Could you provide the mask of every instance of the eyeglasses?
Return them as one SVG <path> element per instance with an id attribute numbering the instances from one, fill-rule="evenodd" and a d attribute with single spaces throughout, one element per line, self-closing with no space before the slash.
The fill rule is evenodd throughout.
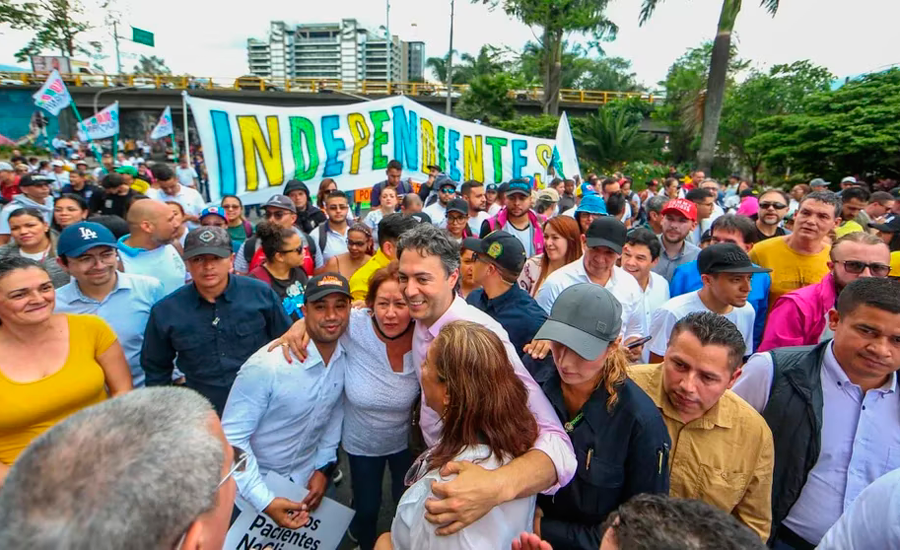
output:
<path id="1" fill-rule="evenodd" d="M 861 274 L 867 267 L 874 278 L 875 277 L 886 277 L 890 271 L 890 267 L 891 266 L 879 263 L 868 263 L 857 261 L 836 261 L 833 263 L 842 264 L 847 272 L 853 274 Z"/>
<path id="2" fill-rule="evenodd" d="M 786 204 L 778 202 L 759 202 L 759 208 L 764 210 L 772 208 L 778 210 L 784 209 L 788 207 Z"/>
<path id="3" fill-rule="evenodd" d="M 365 247 L 368 243 L 365 241 L 358 241 L 348 240 L 347 243 L 348 247 L 352 246 L 353 247 Z"/>
<path id="4" fill-rule="evenodd" d="M 465 217 L 452 217 L 452 216 L 447 218 L 447 223 L 460 224 L 467 222 L 467 218 Z"/>
<path id="5" fill-rule="evenodd" d="M 327 208 L 329 210 L 349 210 L 349 206 L 347 205 L 328 205 Z"/>
<path id="6" fill-rule="evenodd" d="M 279 220 L 290 215 L 290 212 L 278 210 L 280 211 L 273 211 L 275 212 L 266 211 L 264 215 L 265 218 L 268 219 L 274 218 L 275 220 Z"/>
<path id="7" fill-rule="evenodd" d="M 91 266 L 96 263 L 107 264 L 115 263 L 118 259 L 117 252 L 114 250 L 109 250 L 103 252 L 98 255 L 85 254 L 81 256 L 71 259 L 72 261 L 77 263 L 81 266 L 86 268 Z"/>
<path id="8" fill-rule="evenodd" d="M 222 207 L 227 210 L 238 209 L 242 208 L 241 207 L 240 205 L 231 204 L 229 205 L 223 205 Z"/>

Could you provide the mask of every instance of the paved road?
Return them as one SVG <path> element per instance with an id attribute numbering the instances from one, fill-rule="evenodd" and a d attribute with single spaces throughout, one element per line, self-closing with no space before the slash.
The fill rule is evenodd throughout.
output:
<path id="1" fill-rule="evenodd" d="M 382 492 L 383 496 L 382 505 L 379 512 L 378 527 L 378 534 L 389 531 L 396 505 L 392 502 L 389 473 L 389 471 L 386 467 L 382 485 Z M 346 454 L 341 450 L 339 453 L 339 466 L 343 474 L 343 480 L 337 488 L 337 500 L 344 505 L 351 507 L 351 476 Z M 348 536 L 345 536 L 338 550 L 352 550 L 358 546 L 350 540 Z"/>

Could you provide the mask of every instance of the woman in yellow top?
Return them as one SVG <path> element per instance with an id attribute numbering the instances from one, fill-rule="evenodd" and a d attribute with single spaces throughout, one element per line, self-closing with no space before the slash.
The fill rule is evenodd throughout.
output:
<path id="1" fill-rule="evenodd" d="M 54 314 L 55 292 L 49 275 L 39 262 L 19 256 L 0 259 L 0 488 L 10 467 L 20 453 L 32 440 L 74 412 L 130 390 L 132 386 L 132 379 L 125 356 L 114 332 L 100 317 L 92 315 Z"/>

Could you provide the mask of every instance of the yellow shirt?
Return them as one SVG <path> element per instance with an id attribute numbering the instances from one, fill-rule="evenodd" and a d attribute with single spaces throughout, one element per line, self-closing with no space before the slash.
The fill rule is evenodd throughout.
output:
<path id="1" fill-rule="evenodd" d="M 891 267 L 889 275 L 891 277 L 900 277 L 900 251 L 891 252 L 890 259 L 890 263 Z"/>
<path id="2" fill-rule="evenodd" d="M 354 301 L 365 300 L 368 292 L 370 278 L 377 270 L 388 266 L 391 260 L 379 249 L 374 256 L 355 272 L 351 277 L 349 281 L 351 294 Z"/>
<path id="3" fill-rule="evenodd" d="M 30 382 L 14 382 L 0 372 L 0 462 L 10 466 L 31 441 L 73 413 L 107 399 L 104 372 L 96 359 L 118 340 L 115 333 L 103 319 L 94 315 L 66 314 L 69 328 L 69 354 L 60 370 L 42 379 Z M 0 352 L 0 370 L 3 365 L 2 352 Z"/>
<path id="4" fill-rule="evenodd" d="M 673 446 L 669 454 L 670 484 L 670 496 L 702 500 L 732 515 L 759 535 L 763 541 L 767 540 L 771 527 L 771 498 L 774 462 L 774 446 L 771 431 L 762 416 L 731 390 L 727 390 L 716 404 L 700 418 L 685 424 L 669 401 L 662 384 L 662 365 L 640 365 L 628 367 L 628 375 L 657 405 L 666 424 Z"/>
<path id="5" fill-rule="evenodd" d="M 847 234 L 855 232 L 860 232 L 864 231 L 863 227 L 855 221 L 851 220 L 842 224 L 842 225 L 835 229 L 835 239 L 839 238 Z"/>
<path id="6" fill-rule="evenodd" d="M 752 248 L 749 254 L 751 261 L 758 265 L 772 269 L 771 276 L 771 284 L 769 292 L 769 312 L 780 296 L 802 287 L 820 282 L 823 277 L 830 272 L 827 264 L 829 260 L 830 246 L 824 247 L 822 251 L 813 255 L 802 254 L 795 251 L 786 244 L 785 237 L 777 237 L 768 239 L 757 244 Z"/>

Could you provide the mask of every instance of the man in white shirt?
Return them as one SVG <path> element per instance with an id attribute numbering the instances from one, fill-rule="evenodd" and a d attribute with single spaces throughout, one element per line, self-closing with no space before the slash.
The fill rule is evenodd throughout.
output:
<path id="1" fill-rule="evenodd" d="M 181 185 L 172 170 L 167 166 L 161 164 L 153 166 L 151 170 L 154 177 L 159 183 L 159 190 L 148 190 L 148 197 L 164 202 L 178 202 L 184 210 L 184 219 L 189 230 L 199 227 L 199 216 L 205 206 L 205 202 L 199 192 L 192 188 Z"/>
<path id="2" fill-rule="evenodd" d="M 435 187 L 438 192 L 437 196 L 438 200 L 425 208 L 423 210 L 429 217 L 434 225 L 441 227 L 446 217 L 446 210 L 448 205 L 456 196 L 457 183 L 443 175 L 439 175 L 435 180 Z"/>
<path id="3" fill-rule="evenodd" d="M 747 300 L 751 289 L 751 278 L 754 273 L 764 273 L 772 270 L 754 265 L 745 251 L 737 245 L 730 243 L 713 244 L 701 251 L 697 261 L 703 284 L 702 289 L 672 298 L 656 310 L 651 319 L 650 334 L 653 338 L 648 345 L 650 352 L 649 363 L 657 363 L 662 362 L 673 327 L 678 320 L 693 312 L 709 311 L 724 316 L 734 323 L 744 337 L 747 350 L 753 350 L 753 331 L 756 312 Z"/>
<path id="4" fill-rule="evenodd" d="M 347 242 L 349 203 L 348 197 L 343 191 L 336 190 L 329 193 L 324 202 L 325 211 L 328 221 L 318 226 L 312 235 L 321 255 L 323 262 L 327 262 L 330 258 L 344 253 L 348 251 Z"/>
<path id="5" fill-rule="evenodd" d="M 670 299 L 669 286 L 668 281 L 660 275 L 651 271 L 658 261 L 661 249 L 661 244 L 652 230 L 641 227 L 628 232 L 623 250 L 621 261 L 622 268 L 636 279 L 642 291 L 642 304 L 645 326 L 649 328 L 651 324 L 651 318 L 654 311 Z M 642 361 L 646 363 L 649 359 L 649 350 L 645 345 L 642 356 Z"/>
<path id="6" fill-rule="evenodd" d="M 627 231 L 623 223 L 611 217 L 601 217 L 594 220 L 581 238 L 584 249 L 583 257 L 557 270 L 548 277 L 538 292 L 535 300 L 549 316 L 553 304 L 561 292 L 575 283 L 593 283 L 604 287 L 612 293 L 622 305 L 622 332 L 625 345 L 641 338 L 647 333 L 643 312 L 643 293 L 635 278 L 616 265 L 617 260 L 622 253 Z M 640 357 L 643 348 L 638 347 L 627 351 L 634 360 Z"/>
<path id="7" fill-rule="evenodd" d="M 884 475 L 867 487 L 829 530 L 818 546 L 818 550 L 837 550 L 874 548 L 900 548 L 900 523 L 896 522 L 900 514 L 900 468 Z"/>
<path id="8" fill-rule="evenodd" d="M 69 173 L 65 169 L 65 162 L 61 160 L 55 160 L 51 162 L 52 171 L 49 175 L 49 177 L 53 178 L 55 182 L 52 186 L 52 188 L 54 195 L 58 195 L 62 187 L 70 183 Z"/>
<path id="9" fill-rule="evenodd" d="M 268 346 L 263 347 L 243 364 L 231 389 L 222 417 L 222 424 L 228 442 L 247 451 L 249 456 L 245 471 L 234 474 L 240 494 L 257 512 L 264 512 L 281 527 L 295 529 L 305 525 L 309 513 L 316 509 L 325 493 L 332 473 L 337 464 L 337 447 L 340 442 L 343 417 L 342 402 L 346 357 L 339 339 L 349 324 L 351 296 L 347 280 L 339 274 L 327 273 L 309 279 L 306 291 L 306 303 L 302 308 L 306 329 L 312 342 L 305 360 L 288 363 L 281 350 L 267 351 Z M 310 491 L 301 503 L 276 495 L 265 485 L 264 477 L 270 470 L 305 487 Z"/>
<path id="10" fill-rule="evenodd" d="M 178 165 L 175 170 L 176 178 L 181 185 L 196 189 L 198 177 L 196 170 L 190 166 L 187 157 L 182 157 Z"/>
<path id="11" fill-rule="evenodd" d="M 478 181 L 472 180 L 462 183 L 461 190 L 461 195 L 468 205 L 468 222 L 469 234 L 474 235 L 480 235 L 483 222 L 489 218 L 486 208 L 487 208 L 484 184 Z"/>

